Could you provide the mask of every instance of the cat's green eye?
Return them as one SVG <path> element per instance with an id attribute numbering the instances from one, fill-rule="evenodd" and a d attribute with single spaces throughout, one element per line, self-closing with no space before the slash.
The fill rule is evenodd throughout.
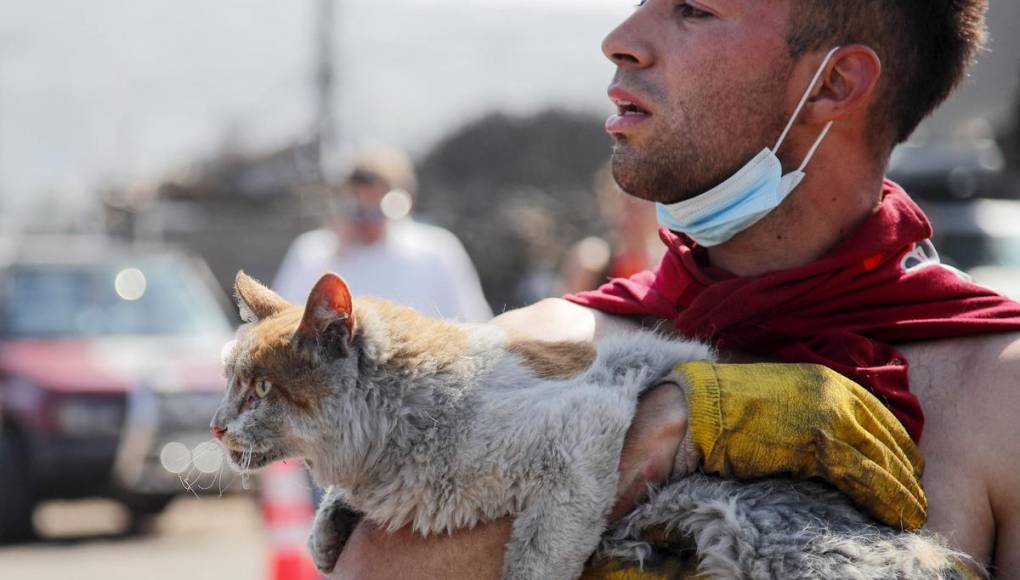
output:
<path id="1" fill-rule="evenodd" d="M 263 398 L 267 396 L 271 389 L 272 385 L 270 381 L 266 379 L 261 379 L 256 382 L 255 387 L 255 392 L 258 397 Z"/>

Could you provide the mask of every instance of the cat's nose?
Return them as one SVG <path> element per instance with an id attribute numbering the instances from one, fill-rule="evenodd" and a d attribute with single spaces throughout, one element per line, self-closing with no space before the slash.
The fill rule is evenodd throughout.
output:
<path id="1" fill-rule="evenodd" d="M 227 432 L 227 428 L 216 425 L 212 425 L 210 428 L 211 433 L 215 438 L 219 440 L 223 438 L 223 437 Z"/>

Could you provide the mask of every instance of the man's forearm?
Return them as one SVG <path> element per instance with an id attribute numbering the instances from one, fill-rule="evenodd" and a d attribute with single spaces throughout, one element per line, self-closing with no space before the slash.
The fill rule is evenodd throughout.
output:
<path id="1" fill-rule="evenodd" d="M 449 580 L 498 580 L 501 576 L 505 547 L 510 536 L 512 523 L 508 517 L 495 522 L 484 524 L 470 530 L 459 531 L 454 534 L 424 538 L 406 527 L 391 534 L 369 523 L 361 523 L 352 535 L 340 556 L 334 571 L 329 577 L 333 580 L 391 580 L 397 578 L 441 578 Z"/>

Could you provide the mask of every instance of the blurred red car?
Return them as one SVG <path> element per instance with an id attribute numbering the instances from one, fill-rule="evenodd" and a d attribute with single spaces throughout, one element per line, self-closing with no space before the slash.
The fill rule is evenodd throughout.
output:
<path id="1" fill-rule="evenodd" d="M 159 454 L 168 443 L 191 449 L 210 438 L 207 425 L 221 397 L 224 384 L 219 359 L 220 349 L 233 332 L 222 294 L 202 261 L 163 251 L 143 251 L 113 248 L 108 242 L 84 242 L 80 240 L 25 241 L 0 264 L 0 499 L 0 539 L 10 541 L 33 536 L 32 510 L 41 500 L 107 497 L 122 501 L 137 519 L 160 512 L 176 494 L 186 493 L 180 478 L 162 467 Z"/>

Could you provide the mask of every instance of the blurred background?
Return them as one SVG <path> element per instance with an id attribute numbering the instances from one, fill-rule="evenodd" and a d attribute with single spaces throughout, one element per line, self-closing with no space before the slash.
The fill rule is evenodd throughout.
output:
<path id="1" fill-rule="evenodd" d="M 223 389 L 218 353 L 238 321 L 228 298 L 236 271 L 242 268 L 297 301 L 324 268 L 342 271 L 357 293 L 385 294 L 436 315 L 471 320 L 648 268 L 660 253 L 651 208 L 621 195 L 603 170 L 610 144 L 602 123 L 611 109 L 605 91 L 613 70 L 598 48 L 603 36 L 633 8 L 622 0 L 291 0 L 156 1 L 152 0 L 0 0 L 0 577 L 67 578 L 312 578 L 299 554 L 310 508 L 308 483 L 292 465 L 246 487 L 209 446 L 207 425 Z M 1020 3 L 994 1 L 990 13 L 991 45 L 963 88 L 895 154 L 891 173 L 918 199 L 934 222 L 942 259 L 1020 299 L 1020 22 Z"/>

